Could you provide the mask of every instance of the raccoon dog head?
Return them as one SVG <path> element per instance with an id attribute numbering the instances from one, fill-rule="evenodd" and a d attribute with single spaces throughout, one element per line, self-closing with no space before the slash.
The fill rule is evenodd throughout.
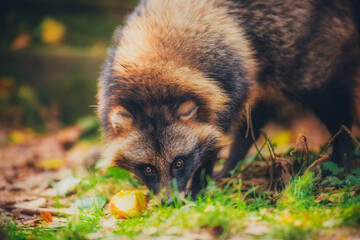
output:
<path id="1" fill-rule="evenodd" d="M 100 82 L 99 103 L 99 113 L 108 141 L 107 147 L 104 156 L 116 165 L 132 172 L 151 190 L 156 194 L 163 188 L 168 190 L 175 178 L 179 192 L 185 192 L 189 179 L 192 179 L 194 173 L 225 144 L 226 140 L 222 130 L 215 124 L 219 111 L 215 110 L 223 108 L 224 100 L 218 92 L 219 87 L 213 84 L 195 72 L 190 73 L 188 69 L 179 71 L 174 69 L 170 72 L 157 67 L 150 70 L 128 68 L 120 74 L 114 74 L 109 78 Z"/>
<path id="2" fill-rule="evenodd" d="M 115 33 L 114 46 L 110 51 L 99 83 L 99 114 L 108 142 L 105 157 L 112 160 L 116 165 L 132 172 L 156 194 L 163 188 L 168 188 L 175 178 L 179 192 L 185 191 L 188 182 L 199 168 L 224 145 L 225 139 L 223 131 L 218 125 L 219 119 L 223 117 L 230 99 L 219 84 L 203 72 L 207 70 L 200 66 L 209 52 L 208 46 L 201 43 L 205 40 L 213 46 L 217 37 L 224 38 L 224 34 L 213 36 L 216 29 L 207 23 L 210 14 L 214 20 L 220 19 L 223 26 L 233 26 L 222 14 L 212 10 L 216 1 L 209 8 L 209 1 L 196 1 L 196 5 L 189 1 L 155 1 L 143 1 L 134 13 L 128 17 L 125 26 Z M 232 41 L 233 37 L 226 35 L 225 39 Z M 176 8 L 185 10 L 179 12 Z"/>

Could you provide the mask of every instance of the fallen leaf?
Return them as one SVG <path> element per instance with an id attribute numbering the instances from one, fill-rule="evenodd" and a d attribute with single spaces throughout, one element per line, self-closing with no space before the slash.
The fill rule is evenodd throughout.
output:
<path id="1" fill-rule="evenodd" d="M 66 220 L 67 222 L 66 218 L 62 218 L 54 217 L 52 222 L 48 223 L 48 227 L 53 228 L 57 228 L 55 229 L 62 227 L 66 225 Z"/>
<path id="2" fill-rule="evenodd" d="M 30 139 L 25 140 L 21 139 L 25 137 L 21 135 L 19 140 L 16 132 L 14 141 L 25 141 L 21 144 L 17 144 L 11 145 L 3 149 L 0 149 L 0 159 L 3 161 L 0 161 L 0 168 L 5 168 L 10 169 L 16 167 L 21 167 L 25 166 L 29 164 L 36 164 L 37 161 L 44 159 L 58 158 L 62 158 L 64 154 L 64 147 L 58 140 L 56 135 L 53 134 L 49 136 L 36 138 L 29 140 Z M 28 134 L 25 136 L 28 138 Z"/>
<path id="3" fill-rule="evenodd" d="M 323 227 L 327 227 L 330 228 L 340 224 L 342 222 L 338 219 L 332 218 L 324 222 L 323 223 Z"/>
<path id="4" fill-rule="evenodd" d="M 294 149 L 290 152 L 290 155 L 292 155 L 297 152 L 299 153 L 303 153 L 303 161 L 307 161 L 308 160 L 309 150 L 307 142 L 307 140 L 306 136 L 300 134 L 296 141 L 296 145 Z M 300 158 L 298 161 L 300 162 Z"/>
<path id="5" fill-rule="evenodd" d="M 250 237 L 243 236 L 239 234 L 236 234 L 236 235 L 228 237 L 227 240 L 249 240 L 254 238 L 248 238 Z"/>
<path id="6" fill-rule="evenodd" d="M 63 166 L 64 160 L 59 158 L 51 158 L 53 159 L 42 160 L 38 162 L 37 166 L 42 169 L 45 170 L 50 170 L 57 169 Z"/>
<path id="7" fill-rule="evenodd" d="M 269 232 L 270 230 L 268 226 L 264 225 L 253 224 L 251 225 L 250 225 L 246 228 L 244 232 L 247 234 L 258 236 L 262 235 Z"/>
<path id="8" fill-rule="evenodd" d="M 48 197 L 55 197 L 57 196 L 57 192 L 56 189 L 52 188 L 48 188 L 50 189 L 47 189 L 39 194 L 41 195 L 39 196 Z"/>
<path id="9" fill-rule="evenodd" d="M 284 184 L 289 184 L 291 178 L 294 178 L 294 173 L 293 166 L 291 162 L 291 160 L 283 158 L 276 158 L 275 160 L 276 164 L 275 162 L 276 168 L 275 166 L 275 171 L 278 170 L 280 174 L 279 174 L 281 178 L 282 182 L 286 183 Z M 275 174 L 276 176 L 276 171 Z"/>
<path id="10" fill-rule="evenodd" d="M 171 227 L 167 229 L 166 229 L 164 233 L 167 235 L 177 235 L 181 233 L 181 228 L 176 226 L 173 226 Z"/>
<path id="11" fill-rule="evenodd" d="M 74 145 L 71 149 L 66 152 L 66 154 L 65 158 L 67 162 L 67 166 L 74 167 L 83 166 L 87 166 L 91 167 L 95 166 L 96 162 L 100 158 L 101 154 L 101 147 L 93 144 L 85 143 L 81 142 L 79 143 Z"/>
<path id="12" fill-rule="evenodd" d="M 143 229 L 142 232 L 146 235 L 151 236 L 157 233 L 158 229 L 159 228 L 153 227 L 148 227 L 150 228 Z"/>
<path id="13" fill-rule="evenodd" d="M 81 180 L 80 178 L 76 178 L 72 176 L 69 176 L 63 179 L 59 182 L 54 184 L 54 188 L 56 189 L 59 196 L 64 196 L 69 192 L 74 189 L 74 188 Z"/>
<path id="14" fill-rule="evenodd" d="M 42 22 L 41 34 L 41 38 L 44 43 L 49 44 L 57 44 L 61 42 L 65 36 L 66 32 L 66 29 L 64 24 L 54 19 L 50 18 L 45 18 Z"/>
<path id="15" fill-rule="evenodd" d="M 25 193 L 22 191 L 16 191 L 2 190 L 4 191 L 0 191 L 0 207 L 3 206 L 19 202 L 30 201 L 37 199 L 38 199 L 38 196 L 32 195 Z"/>
<path id="16" fill-rule="evenodd" d="M 56 208 L 36 208 L 22 207 L 20 206 L 18 207 L 14 205 L 9 205 L 11 206 L 6 206 L 6 208 L 12 210 L 12 212 L 25 213 L 30 215 L 39 214 L 40 214 L 41 211 L 46 211 L 50 213 L 52 215 L 75 215 L 79 214 L 79 211 L 77 210 L 72 209 L 68 208 L 60 208 L 62 209 Z"/>
<path id="17" fill-rule="evenodd" d="M 324 201 L 326 197 L 326 194 L 322 193 L 315 199 L 315 203 L 320 203 Z"/>
<path id="18" fill-rule="evenodd" d="M 29 45 L 31 38 L 30 34 L 24 33 L 22 34 L 15 38 L 16 39 L 12 42 L 11 47 L 12 50 L 20 50 L 27 47 Z"/>
<path id="19" fill-rule="evenodd" d="M 92 51 L 96 54 L 100 55 L 104 53 L 106 48 L 105 49 L 105 44 L 102 42 L 99 42 L 95 43 L 92 47 Z"/>
<path id="20" fill-rule="evenodd" d="M 24 143 L 27 139 L 27 134 L 21 131 L 15 131 L 11 132 L 9 136 L 9 140 L 13 143 L 18 144 Z"/>
<path id="21" fill-rule="evenodd" d="M 177 239 L 197 240 L 212 240 L 217 238 L 211 234 L 208 230 L 202 229 L 198 229 L 200 230 L 190 231 L 185 231 L 183 235 Z"/>
<path id="22" fill-rule="evenodd" d="M 12 190 L 23 190 L 31 192 L 30 191 L 30 190 L 35 188 L 36 187 L 40 187 L 44 189 L 48 186 L 49 179 L 47 178 L 49 174 L 33 174 L 21 181 L 17 181 L 12 184 L 9 184 L 8 188 L 7 186 L 7 189 Z"/>
<path id="23" fill-rule="evenodd" d="M 288 147 L 288 146 L 291 141 L 292 136 L 292 132 L 290 131 L 282 131 L 272 138 L 272 143 L 278 147 Z"/>
<path id="24" fill-rule="evenodd" d="M 70 208 L 75 209 L 79 208 L 83 209 L 87 209 L 91 208 L 95 206 L 99 208 L 103 208 L 107 201 L 107 198 L 103 195 L 99 194 L 99 195 L 91 197 L 85 197 L 78 199 L 77 199 L 71 204 Z"/>
<path id="25" fill-rule="evenodd" d="M 294 171 L 292 163 L 290 159 L 283 158 L 279 157 L 275 157 L 274 161 L 273 162 L 275 163 L 270 165 L 270 178 L 269 189 L 273 189 L 277 192 L 277 187 L 279 183 L 289 184 L 291 178 L 294 178 Z"/>
<path id="26" fill-rule="evenodd" d="M 113 217 L 107 218 L 101 217 L 100 220 L 99 224 L 102 228 L 109 229 L 116 229 L 118 227 L 117 222 L 118 224 L 119 220 Z"/>
<path id="27" fill-rule="evenodd" d="M 15 85 L 15 80 L 13 77 L 5 76 L 0 76 L 0 97 L 3 98 L 9 97 L 12 92 L 14 91 Z M 0 142 L 1 144 L 5 143 L 8 134 L 6 131 L 2 130 L 3 131 L 0 131 L 1 140 Z"/>
<path id="28" fill-rule="evenodd" d="M 46 203 L 46 199 L 44 198 L 38 198 L 40 199 L 33 200 L 33 201 L 17 203 L 14 206 L 14 207 L 19 208 L 39 208 L 39 207 L 44 205 Z"/>
<path id="29" fill-rule="evenodd" d="M 259 216 L 249 216 L 251 217 L 247 217 L 245 222 L 244 223 L 245 227 L 244 233 L 252 235 L 259 236 L 269 232 L 270 230 L 269 226 L 266 223 L 262 222 L 261 221 L 261 217 Z"/>
<path id="30" fill-rule="evenodd" d="M 64 147 L 69 146 L 69 145 L 74 143 L 80 136 L 82 132 L 82 130 L 80 126 L 72 126 L 74 127 L 70 127 L 63 129 L 59 130 L 57 133 L 57 139 Z"/>
<path id="31" fill-rule="evenodd" d="M 47 223 L 53 222 L 52 221 L 52 215 L 47 211 L 40 211 L 40 213 L 42 217 L 45 221 Z"/>

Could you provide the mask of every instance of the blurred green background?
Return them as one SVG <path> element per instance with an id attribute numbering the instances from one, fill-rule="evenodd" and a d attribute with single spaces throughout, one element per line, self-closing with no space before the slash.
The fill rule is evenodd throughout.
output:
<path id="1" fill-rule="evenodd" d="M 0 128 L 15 128 L 28 127 L 38 132 L 51 131 L 73 124 L 83 117 L 95 115 L 96 103 L 97 80 L 110 43 L 114 29 L 123 23 L 124 18 L 137 4 L 138 0 L 2 0 L 0 10 Z"/>

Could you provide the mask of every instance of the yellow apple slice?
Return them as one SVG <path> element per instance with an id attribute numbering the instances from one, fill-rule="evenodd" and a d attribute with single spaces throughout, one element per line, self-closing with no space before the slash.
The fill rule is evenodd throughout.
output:
<path id="1" fill-rule="evenodd" d="M 145 195 L 141 190 L 122 190 L 114 196 L 111 200 L 109 205 L 111 213 L 120 219 L 131 218 L 135 217 L 136 216 L 141 213 L 147 208 L 148 200 Z"/>

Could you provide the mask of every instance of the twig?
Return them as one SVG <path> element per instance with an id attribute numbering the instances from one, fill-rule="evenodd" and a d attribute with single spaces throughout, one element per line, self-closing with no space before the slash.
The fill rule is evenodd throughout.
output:
<path id="1" fill-rule="evenodd" d="M 36 208 L 22 207 L 18 207 L 11 205 L 10 206 L 6 206 L 7 209 L 14 210 L 31 215 L 37 214 L 40 215 L 40 212 L 48 212 L 52 215 L 55 216 L 59 214 L 64 215 L 74 215 L 79 214 L 79 212 L 75 210 L 67 209 L 46 208 Z"/>
<path id="2" fill-rule="evenodd" d="M 323 155 L 320 155 L 321 157 L 315 161 L 305 170 L 304 174 L 305 174 L 311 170 L 314 166 L 320 162 L 321 162 L 328 159 L 329 157 L 329 155 L 327 154 Z"/>
<path id="3" fill-rule="evenodd" d="M 247 128 L 245 136 L 246 139 L 248 136 L 249 130 L 250 130 L 253 140 L 254 145 L 257 151 L 258 156 L 260 156 L 262 160 L 266 162 L 267 163 L 266 159 L 264 157 L 261 153 L 261 152 L 258 147 L 256 143 L 256 140 L 255 135 L 253 129 L 252 121 L 251 110 L 249 105 L 246 105 L 246 114 Z"/>
<path id="4" fill-rule="evenodd" d="M 353 136 L 351 132 L 346 126 L 342 125 L 338 132 L 331 138 L 325 147 L 321 152 L 321 153 L 325 151 L 326 151 L 329 146 L 335 139 L 337 137 L 345 130 L 357 145 L 357 149 L 356 147 L 355 151 L 358 151 L 360 147 L 360 142 Z"/>
<path id="5" fill-rule="evenodd" d="M 276 157 L 276 156 L 273 149 L 275 148 L 272 145 L 268 136 L 262 128 L 261 131 L 261 132 L 265 138 L 265 140 L 266 140 L 269 151 L 273 159 L 273 161 Z"/>
<path id="6" fill-rule="evenodd" d="M 269 189 L 270 191 L 273 183 L 274 177 L 275 162 L 276 156 L 273 150 L 273 147 L 269 139 L 269 138 L 263 129 L 261 129 L 261 133 L 262 133 L 265 139 L 265 143 L 267 144 L 270 154 L 270 157 L 268 162 L 272 161 L 271 162 L 268 166 L 270 178 L 269 185 Z"/>
<path id="7" fill-rule="evenodd" d="M 252 164 L 254 161 L 253 161 L 242 170 L 240 171 L 242 172 L 246 171 Z M 265 141 L 264 144 L 261 146 L 260 151 L 263 149 L 266 143 Z M 259 152 L 257 152 L 255 158 L 255 159 L 259 156 Z"/>

